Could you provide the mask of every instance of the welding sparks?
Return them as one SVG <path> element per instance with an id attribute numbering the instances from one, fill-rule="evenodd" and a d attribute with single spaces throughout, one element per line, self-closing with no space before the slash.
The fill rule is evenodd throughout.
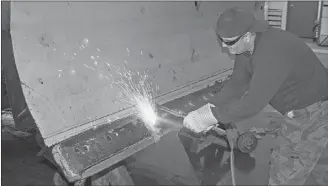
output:
<path id="1" fill-rule="evenodd" d="M 152 87 L 151 83 L 147 82 L 148 74 L 146 73 L 134 73 L 124 68 L 122 73 L 118 67 L 117 73 L 120 77 L 119 81 L 115 82 L 120 88 L 122 91 L 119 96 L 120 96 L 120 101 L 130 105 L 133 105 L 138 115 L 142 120 L 148 129 L 155 133 L 154 134 L 158 133 L 158 129 L 156 128 L 157 116 L 155 103 L 154 99 L 155 95 L 155 92 Z"/>

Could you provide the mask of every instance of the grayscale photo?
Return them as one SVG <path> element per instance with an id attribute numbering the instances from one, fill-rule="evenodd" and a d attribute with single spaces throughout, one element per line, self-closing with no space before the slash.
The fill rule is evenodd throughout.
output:
<path id="1" fill-rule="evenodd" d="M 200 186 L 285 185 L 328 186 L 328 0 L 296 1 L 281 0 L 251 1 L 116 1 L 109 0 L 91 1 L 3 0 L 1 7 L 1 185 L 8 186 L 129 186 L 135 185 Z"/>

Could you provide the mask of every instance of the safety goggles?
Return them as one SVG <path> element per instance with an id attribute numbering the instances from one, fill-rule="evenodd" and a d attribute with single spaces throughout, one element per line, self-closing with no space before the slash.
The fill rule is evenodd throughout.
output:
<path id="1" fill-rule="evenodd" d="M 237 43 L 244 35 L 242 35 L 240 36 L 234 40 L 230 41 L 225 41 L 219 36 L 218 36 L 221 42 L 228 46 L 231 46 Z"/>

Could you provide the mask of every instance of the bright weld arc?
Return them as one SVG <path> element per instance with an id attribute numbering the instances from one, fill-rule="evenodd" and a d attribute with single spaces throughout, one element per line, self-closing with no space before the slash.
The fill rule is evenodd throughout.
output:
<path id="1" fill-rule="evenodd" d="M 135 109 L 140 119 L 144 122 L 145 126 L 149 129 L 155 134 L 157 134 L 159 129 L 155 127 L 158 119 L 156 112 L 156 105 L 154 100 L 155 94 L 151 84 L 146 81 L 148 77 L 147 73 L 142 74 L 138 72 L 137 75 L 128 70 L 124 68 L 122 73 L 118 68 L 117 73 L 120 76 L 120 80 L 116 82 L 122 91 L 119 96 L 120 96 L 122 102 L 130 105 L 134 106 Z"/>

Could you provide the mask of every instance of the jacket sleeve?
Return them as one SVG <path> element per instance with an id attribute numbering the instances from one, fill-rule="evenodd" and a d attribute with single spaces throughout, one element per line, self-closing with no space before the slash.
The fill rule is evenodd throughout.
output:
<path id="1" fill-rule="evenodd" d="M 255 115 L 261 111 L 270 101 L 287 78 L 292 70 L 292 63 L 285 58 L 280 56 L 284 56 L 283 54 L 277 55 L 270 51 L 258 54 L 259 56 L 254 57 L 253 62 L 255 65 L 254 71 L 249 87 L 248 92 L 240 99 L 234 99 L 221 105 L 216 105 L 216 107 L 212 109 L 214 115 L 218 121 L 225 123 L 233 123 L 247 118 Z"/>
<path id="2" fill-rule="evenodd" d="M 225 82 L 221 91 L 216 94 L 213 98 L 213 101 L 210 102 L 215 105 L 220 105 L 225 103 L 232 99 L 239 98 L 246 92 L 248 87 L 251 76 L 247 68 L 247 62 L 243 56 L 239 55 L 237 55 L 235 61 L 233 71 L 231 77 Z"/>

